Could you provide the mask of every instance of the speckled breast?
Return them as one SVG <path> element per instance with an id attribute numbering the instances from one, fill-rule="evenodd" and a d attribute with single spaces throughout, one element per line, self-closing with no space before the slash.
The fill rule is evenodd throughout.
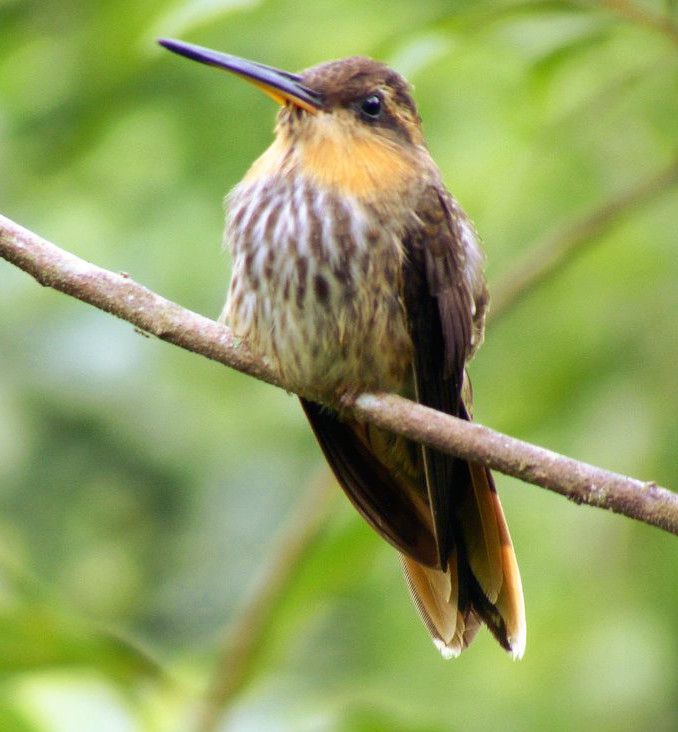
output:
<path id="1" fill-rule="evenodd" d="M 254 351 L 271 360 L 279 370 L 286 386 L 322 401 L 334 401 L 342 391 L 398 390 L 406 377 L 413 354 L 402 297 L 402 226 L 393 218 L 360 200 L 314 187 L 301 176 L 272 175 L 241 183 L 230 195 L 227 234 L 233 258 L 232 280 L 223 317 L 237 335 L 247 341 Z"/>

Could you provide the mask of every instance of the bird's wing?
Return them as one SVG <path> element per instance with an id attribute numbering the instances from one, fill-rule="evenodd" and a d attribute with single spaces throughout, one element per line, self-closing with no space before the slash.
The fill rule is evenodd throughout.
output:
<path id="1" fill-rule="evenodd" d="M 456 655 L 471 641 L 481 618 L 506 649 L 521 657 L 525 642 L 524 606 L 519 572 L 508 529 L 489 469 L 422 446 L 424 474 L 441 571 L 420 566 L 405 557 L 404 568 L 412 594 L 426 624 L 444 654 Z M 470 419 L 470 386 L 465 379 L 465 366 L 482 339 L 487 298 L 481 268 L 482 261 L 471 224 L 451 196 L 442 189 L 430 189 L 417 210 L 418 222 L 406 239 L 407 261 L 405 301 L 414 349 L 413 369 L 417 401 L 466 420 Z"/>
<path id="2" fill-rule="evenodd" d="M 414 350 L 413 367 L 416 399 L 423 404 L 456 416 L 466 416 L 462 395 L 465 365 L 472 353 L 482 325 L 478 326 L 479 306 L 484 309 L 484 287 L 480 270 L 480 258 L 475 262 L 476 249 L 471 225 L 448 193 L 436 187 L 430 187 L 417 208 L 417 225 L 411 229 L 405 240 L 407 259 L 405 278 L 405 302 Z M 422 448 L 427 488 L 440 564 L 443 569 L 453 548 L 454 503 L 459 501 L 459 486 L 471 484 L 468 465 L 463 461 L 428 448 Z M 466 271 L 470 267 L 478 267 L 478 273 Z"/>
<path id="3" fill-rule="evenodd" d="M 301 403 L 320 445 L 342 488 L 355 507 L 377 532 L 399 550 L 424 565 L 432 567 L 438 566 L 438 558 L 427 503 L 418 486 L 412 484 L 404 474 L 396 475 L 383 458 L 395 451 L 380 442 L 386 436 L 379 431 L 370 431 L 368 427 L 350 419 L 340 419 L 333 410 L 301 398 Z M 377 446 L 374 440 L 381 440 Z"/>
<path id="4" fill-rule="evenodd" d="M 339 418 L 335 412 L 302 399 L 302 405 L 326 457 L 346 494 L 358 510 L 380 535 L 405 554 L 424 565 L 443 569 L 447 566 L 452 542 L 453 502 L 461 497 L 454 486 L 471 484 L 468 465 L 463 461 L 418 446 L 346 418 Z M 406 291 L 404 295 L 415 352 L 413 379 L 417 399 L 423 403 L 454 415 L 459 415 L 465 362 L 473 347 L 474 331 L 473 304 L 475 295 L 462 278 L 465 235 L 462 224 L 471 228 L 461 212 L 451 198 L 447 199 L 434 187 L 418 210 L 419 224 L 410 231 L 404 243 L 407 253 Z"/>
<path id="5" fill-rule="evenodd" d="M 519 658 L 525 645 L 525 621 L 520 577 L 511 541 L 489 469 L 412 443 L 302 399 L 302 404 L 324 452 L 347 496 L 375 530 L 403 553 L 403 564 L 410 589 L 424 622 L 444 655 L 456 655 L 472 640 L 482 619 L 502 645 Z M 471 226 L 452 198 L 443 191 L 431 189 L 430 196 L 421 202 L 416 223 L 405 238 L 406 264 L 404 298 L 414 350 L 412 382 L 419 402 L 468 420 L 469 392 L 464 366 L 481 340 L 486 301 L 480 257 Z"/>

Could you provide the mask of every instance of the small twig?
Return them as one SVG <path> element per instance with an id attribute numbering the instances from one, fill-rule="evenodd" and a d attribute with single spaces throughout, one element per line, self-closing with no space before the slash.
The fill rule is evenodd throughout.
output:
<path id="1" fill-rule="evenodd" d="M 355 416 L 387 428 L 393 432 L 485 465 L 567 496 L 575 500 L 611 510 L 678 534 L 678 495 L 652 485 L 604 471 L 519 441 L 484 427 L 458 419 L 396 396 L 366 395 L 359 397 L 353 408 Z M 6 218 L 0 215 L 0 255 L 32 275 L 41 283 L 71 295 L 124 319 L 158 337 L 275 385 L 281 386 L 278 376 L 271 367 L 255 357 L 236 339 L 228 328 L 166 300 L 128 278 L 102 269 L 66 252 Z"/>
<path id="2" fill-rule="evenodd" d="M 226 708 L 247 681 L 251 667 L 279 600 L 293 578 L 296 569 L 321 527 L 338 492 L 328 470 L 324 467 L 310 479 L 307 489 L 300 498 L 295 510 L 268 554 L 269 559 L 263 566 L 259 575 L 250 589 L 249 597 L 227 629 L 217 654 L 210 681 L 196 727 L 196 732 L 212 732 L 217 729 Z"/>
<path id="3" fill-rule="evenodd" d="M 678 26 L 668 15 L 655 13 L 629 0 L 599 0 L 600 4 L 605 8 L 628 21 L 660 32 L 667 36 L 674 43 L 678 43 Z M 589 1 L 587 5 L 592 5 Z"/>
<path id="4" fill-rule="evenodd" d="M 674 159 L 669 166 L 608 201 L 584 217 L 548 234 L 526 249 L 524 254 L 516 259 L 508 272 L 490 288 L 491 295 L 490 321 L 495 322 L 536 286 L 547 280 L 581 250 L 599 237 L 604 232 L 634 210 L 662 193 L 678 182 L 678 159 Z"/>

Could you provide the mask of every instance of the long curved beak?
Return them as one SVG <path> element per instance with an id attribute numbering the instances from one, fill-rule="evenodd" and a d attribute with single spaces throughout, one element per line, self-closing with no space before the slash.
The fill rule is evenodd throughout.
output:
<path id="1" fill-rule="evenodd" d="M 158 43 L 170 51 L 205 64 L 230 71 L 258 87 L 281 105 L 290 103 L 314 114 L 324 106 L 318 94 L 301 83 L 301 76 L 227 54 L 215 51 L 196 45 L 170 39 L 159 39 Z"/>

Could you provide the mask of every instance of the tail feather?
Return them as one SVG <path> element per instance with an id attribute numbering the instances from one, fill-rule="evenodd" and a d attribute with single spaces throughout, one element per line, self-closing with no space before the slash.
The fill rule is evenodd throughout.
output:
<path id="1" fill-rule="evenodd" d="M 450 562 L 451 569 L 443 571 L 424 566 L 401 554 L 404 572 L 413 600 L 422 620 L 429 631 L 436 646 L 445 658 L 457 657 L 472 641 L 481 625 L 481 619 L 473 607 L 466 607 L 463 611 L 459 606 L 458 577 L 456 560 Z"/>
<path id="2" fill-rule="evenodd" d="M 516 658 L 521 658 L 525 650 L 526 632 L 524 603 L 520 575 L 507 524 L 489 471 L 481 466 L 469 464 L 474 493 L 458 505 L 457 525 L 462 533 L 460 547 L 450 553 L 447 569 L 443 571 L 427 567 L 406 556 L 402 557 L 405 575 L 415 604 L 436 645 L 445 658 L 457 656 L 472 640 L 483 621 L 502 646 Z"/>
<path id="3" fill-rule="evenodd" d="M 523 657 L 526 644 L 526 624 L 524 598 L 520 573 L 508 528 L 498 496 L 494 491 L 495 506 L 502 548 L 502 564 L 504 580 L 496 605 L 498 612 L 504 620 L 507 640 L 514 658 L 518 659 Z"/>
<path id="4" fill-rule="evenodd" d="M 496 492 L 491 475 L 488 470 L 479 464 L 469 463 L 470 488 L 465 499 L 457 506 L 458 524 L 462 532 L 469 564 L 473 573 L 485 596 L 492 603 L 497 602 L 503 583 L 502 549 L 499 523 L 496 514 Z"/>
<path id="5" fill-rule="evenodd" d="M 437 647 L 445 657 L 455 656 L 468 646 L 483 622 L 502 646 L 518 659 L 523 655 L 525 644 L 525 614 L 520 576 L 508 529 L 490 471 L 483 466 L 455 458 L 447 474 L 435 478 L 449 480 L 447 500 L 440 503 L 446 510 L 439 514 L 440 524 L 445 529 L 445 542 L 439 546 L 431 504 L 431 494 L 423 490 L 430 478 L 422 449 L 377 429 L 366 429 L 350 419 L 342 420 L 331 411 L 302 400 L 304 408 L 322 448 L 340 483 L 350 499 L 377 532 L 401 552 L 404 571 L 416 606 Z"/>

